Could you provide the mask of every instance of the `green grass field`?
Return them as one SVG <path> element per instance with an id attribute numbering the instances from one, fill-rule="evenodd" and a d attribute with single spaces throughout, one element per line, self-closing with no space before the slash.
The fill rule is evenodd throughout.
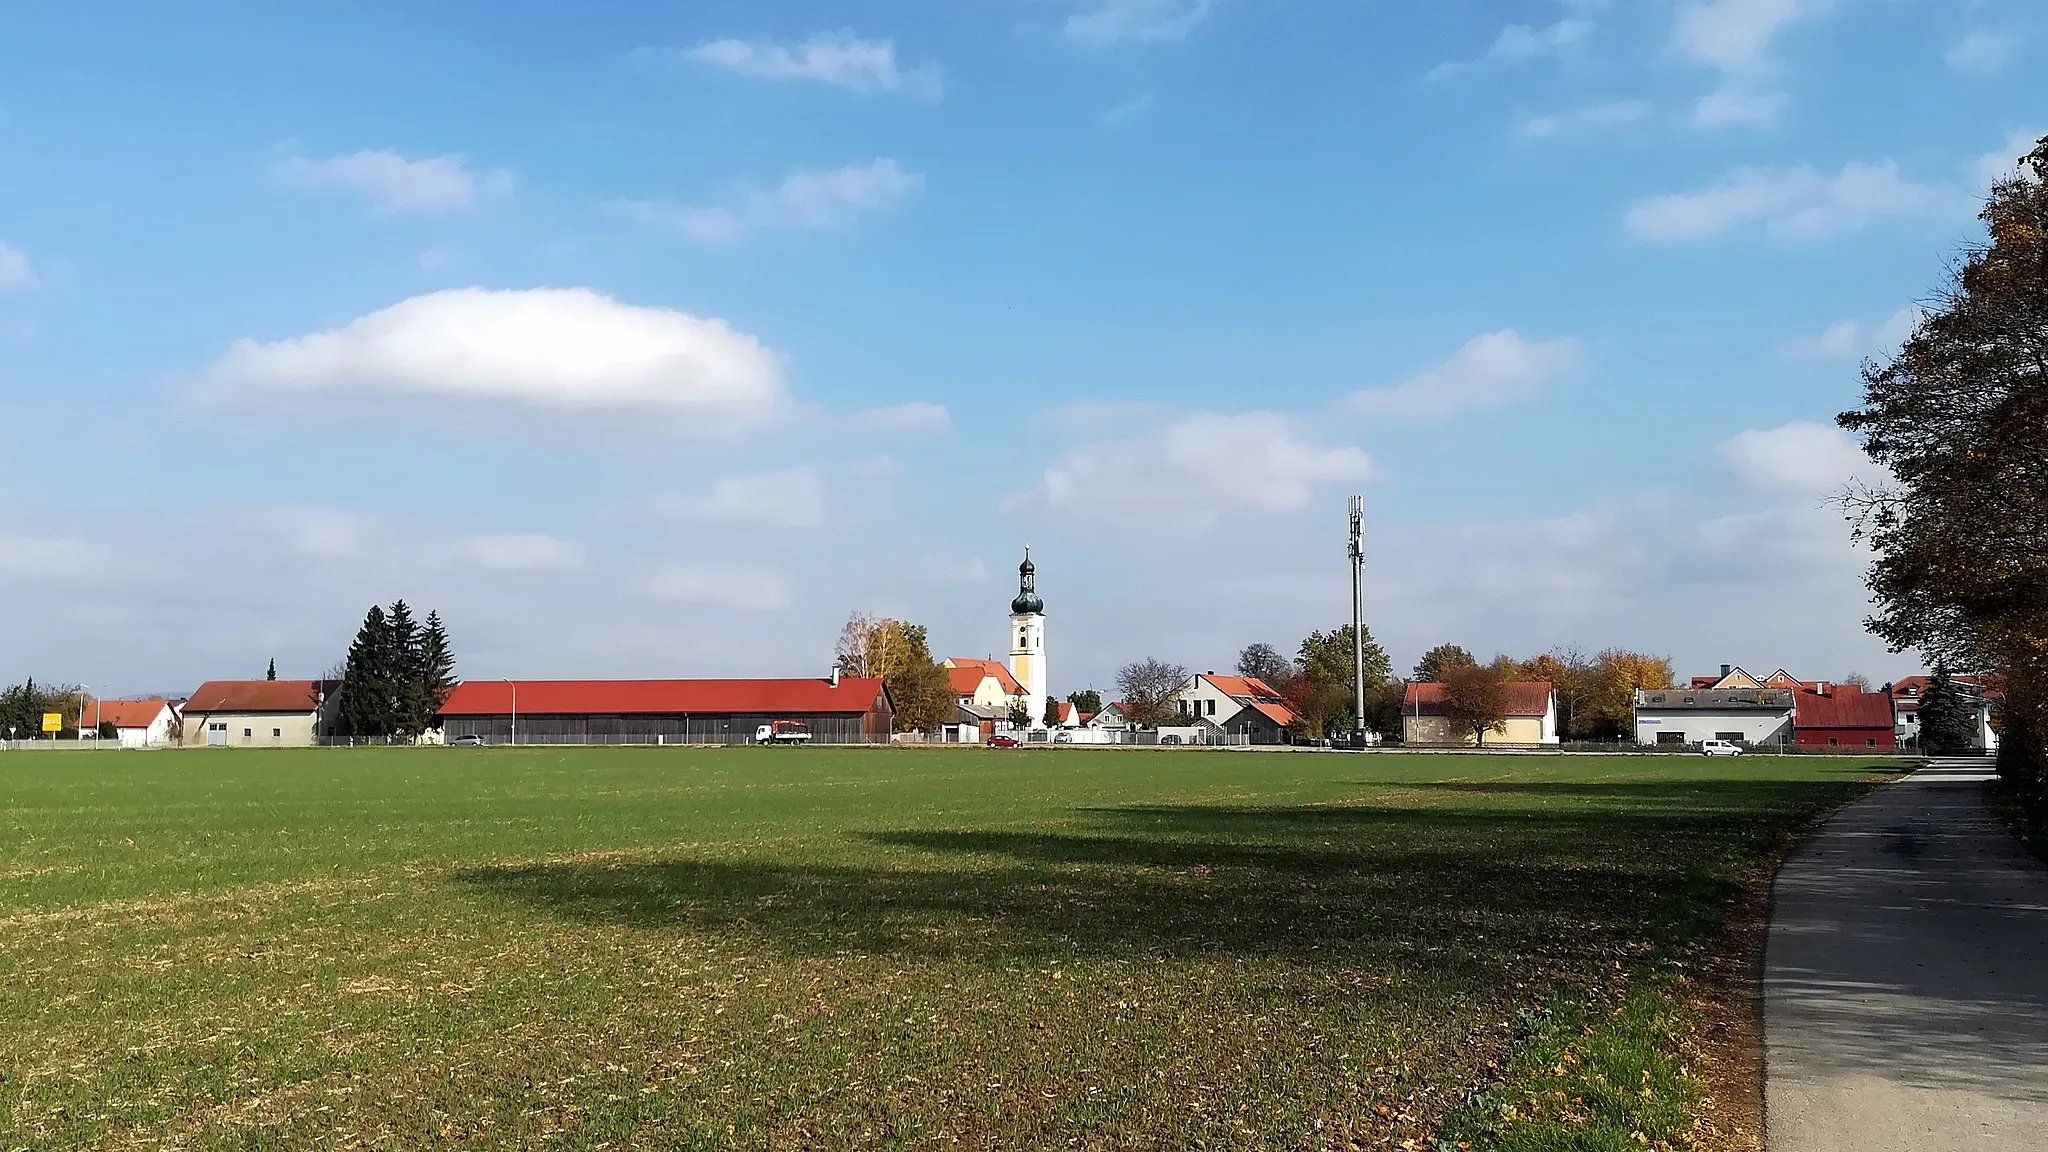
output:
<path id="1" fill-rule="evenodd" d="M 1692 1098 L 1678 967 L 1716 931 L 1741 869 L 1864 788 L 1875 764 L 1822 758 L 1571 758 L 1151 752 L 1147 750 L 439 749 L 0 754 L 0 1148 L 1401 1147 L 1632 1147 L 1682 1134 Z"/>

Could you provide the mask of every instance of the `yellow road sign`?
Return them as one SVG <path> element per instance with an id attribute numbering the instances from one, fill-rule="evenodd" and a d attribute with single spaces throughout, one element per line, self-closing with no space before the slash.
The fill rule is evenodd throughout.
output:
<path id="1" fill-rule="evenodd" d="M 42 717 L 42 730 L 47 733 L 56 733 L 61 731 L 63 726 L 61 713 L 44 713 Z"/>

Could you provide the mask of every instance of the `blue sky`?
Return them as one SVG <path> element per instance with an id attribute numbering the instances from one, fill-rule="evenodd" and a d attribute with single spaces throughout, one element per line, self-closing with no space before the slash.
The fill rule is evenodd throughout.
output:
<path id="1" fill-rule="evenodd" d="M 411 4 L 31 3 L 11 5 L 0 43 L 0 592 L 25 605 L 0 645 L 0 671 L 141 692 L 279 668 L 311 676 L 336 661 L 365 605 L 402 596 L 447 615 L 469 676 L 811 674 L 855 608 L 924 620 L 945 653 L 980 656 L 1001 645 L 1016 556 L 1027 539 L 1040 563 L 1055 689 L 1108 684 L 1117 663 L 1148 655 L 1222 668 L 1245 642 L 1291 643 L 1344 617 L 1343 496 L 1363 491 L 1371 518 L 1370 621 L 1401 667 L 1437 641 L 1526 655 L 1568 642 L 1670 653 L 1687 673 L 1729 661 L 1889 679 L 1912 668 L 1861 633 L 1860 557 L 1824 496 L 1862 471 L 1828 420 L 1857 396 L 1856 362 L 1895 343 L 1973 224 L 1981 189 L 2048 120 L 2025 63 L 2048 43 L 2048 10 L 1998 0 L 1471 0 L 1418 6 L 1338 0 L 985 0 L 979 3 Z"/>

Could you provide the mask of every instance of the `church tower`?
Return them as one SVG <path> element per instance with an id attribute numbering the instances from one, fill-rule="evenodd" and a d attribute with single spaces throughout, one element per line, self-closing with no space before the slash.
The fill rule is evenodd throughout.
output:
<path id="1" fill-rule="evenodd" d="M 1030 559 L 1028 545 L 1020 568 L 1020 589 L 1012 604 L 1012 649 L 1010 657 L 1010 672 L 1025 692 L 1025 708 L 1029 717 L 1028 728 L 1043 729 L 1048 684 L 1046 669 L 1044 605 L 1035 590 L 1035 566 Z"/>

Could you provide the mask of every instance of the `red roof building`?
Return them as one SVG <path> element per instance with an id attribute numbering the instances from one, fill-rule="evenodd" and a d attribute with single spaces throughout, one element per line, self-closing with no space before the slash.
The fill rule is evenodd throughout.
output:
<path id="1" fill-rule="evenodd" d="M 1505 691 L 1507 717 L 1501 729 L 1490 735 L 1487 742 L 1508 745 L 1548 745 L 1558 743 L 1554 686 L 1548 682 L 1508 682 L 1501 685 Z M 1434 682 L 1417 682 L 1407 685 L 1403 707 L 1403 743 L 1419 745 L 1440 744 L 1476 744 L 1475 733 L 1451 727 L 1445 716 L 1445 684 Z"/>
<path id="2" fill-rule="evenodd" d="M 954 694 L 964 702 L 970 702 L 980 695 L 985 681 L 993 680 L 1000 695 L 1013 698 L 1025 696 L 1025 691 L 1007 666 L 999 661 L 988 659 L 954 657 L 944 660 Z"/>
<path id="3" fill-rule="evenodd" d="M 1804 688 L 1796 693 L 1793 723 L 1793 741 L 1796 746 L 1877 749 L 1895 749 L 1897 745 L 1893 700 L 1888 692 L 1867 692 L 1854 685 L 1830 684 L 1822 688 Z"/>
<path id="4" fill-rule="evenodd" d="M 881 679 L 836 677 L 813 679 L 573 681 L 556 680 L 470 681 L 457 686 L 440 711 L 445 739 L 479 738 L 488 743 L 549 744 L 721 744 L 750 742 L 760 727 L 780 722 L 806 725 L 812 743 L 887 743 L 893 722 L 893 708 Z"/>
<path id="5" fill-rule="evenodd" d="M 335 739 L 340 682 L 329 680 L 253 680 L 245 681 L 210 681 L 201 685 L 183 707 L 182 743 L 215 747 L 284 747 L 309 746 Z"/>

